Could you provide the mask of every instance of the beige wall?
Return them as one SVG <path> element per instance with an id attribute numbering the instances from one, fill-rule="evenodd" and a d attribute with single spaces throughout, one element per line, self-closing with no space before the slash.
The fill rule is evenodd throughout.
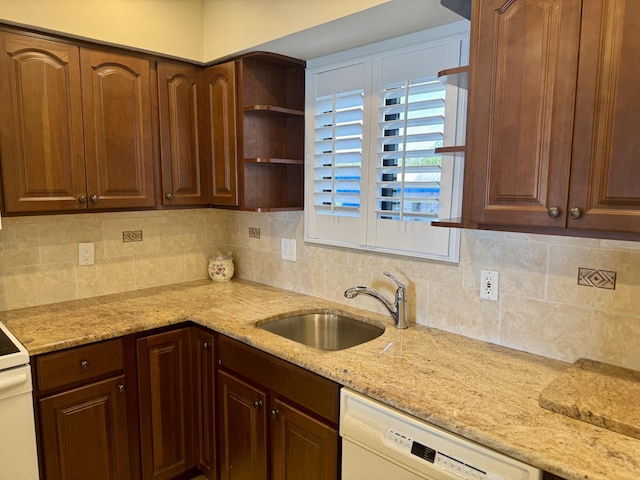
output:
<path id="1" fill-rule="evenodd" d="M 196 61 L 209 61 L 224 57 L 308 28 L 391 1 L 389 0 L 154 0 L 0 0 L 0 20 L 41 28 L 57 32 L 113 44 L 132 47 Z"/>
<path id="2" fill-rule="evenodd" d="M 204 0 L 204 55 L 208 60 L 224 57 L 285 36 L 358 12 L 389 2 L 389 0 L 225 0 Z"/>
<path id="3" fill-rule="evenodd" d="M 133 47 L 149 51 L 162 53 L 192 60 L 203 61 L 202 0 L 0 0 L 0 19 L 16 23 L 28 25 L 108 43 Z"/>
<path id="4" fill-rule="evenodd" d="M 471 337 L 567 361 L 585 357 L 640 370 L 640 243 L 481 231 L 463 232 L 461 262 L 455 265 L 303 243 L 303 214 L 299 212 L 263 214 L 204 209 L 7 218 L 0 233 L 0 311 L 186 281 L 207 277 L 207 260 L 217 249 L 233 251 L 238 277 L 346 303 L 351 302 L 362 308 L 385 313 L 375 301 L 365 296 L 347 301 L 342 292 L 353 285 L 369 285 L 391 295 L 391 284 L 381 272 L 388 269 L 408 284 L 411 321 Z M 618 283 L 614 291 L 577 286 L 578 266 L 618 271 Z M 482 268 L 500 271 L 500 302 L 479 300 L 479 272 Z M 77 242 L 95 242 L 95 266 L 77 266 Z M 282 261 L 279 254 L 280 238 L 296 238 L 298 262 Z M 124 230 L 143 230 L 143 242 L 122 243 Z M 248 238 L 248 227 L 261 228 L 261 239 Z"/>

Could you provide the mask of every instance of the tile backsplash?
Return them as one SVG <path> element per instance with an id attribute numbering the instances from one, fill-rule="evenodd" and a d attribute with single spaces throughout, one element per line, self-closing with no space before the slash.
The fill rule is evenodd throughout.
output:
<path id="1" fill-rule="evenodd" d="M 344 289 L 356 285 L 367 285 L 391 295 L 394 287 L 381 271 L 388 270 L 408 285 L 410 318 L 421 324 L 566 361 L 583 357 L 640 370 L 640 243 L 552 236 L 464 230 L 459 265 L 303 243 L 303 212 L 255 213 L 207 209 L 131 212 L 4 218 L 0 236 L 0 311 L 187 281 L 207 277 L 207 260 L 216 250 L 233 251 L 236 276 L 344 303 L 351 302 L 362 308 L 385 313 L 381 306 L 371 298 L 361 296 L 349 301 L 343 296 Z M 578 272 L 580 267 L 617 272 L 615 290 L 577 285 Z M 480 270 L 499 271 L 499 302 L 479 299 Z M 78 266 L 78 242 L 95 243 L 95 266 Z M 281 238 L 297 239 L 297 262 L 285 261 L 280 258 Z M 123 232 L 142 231 L 142 241 L 123 242 Z M 248 235 L 250 229 L 260 228 L 259 239 Z"/>

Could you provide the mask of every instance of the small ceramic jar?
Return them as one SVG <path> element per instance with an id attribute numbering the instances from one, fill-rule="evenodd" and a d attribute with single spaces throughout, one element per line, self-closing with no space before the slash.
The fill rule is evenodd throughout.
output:
<path id="1" fill-rule="evenodd" d="M 215 258 L 209 259 L 208 272 L 211 279 L 216 282 L 226 282 L 230 280 L 234 273 L 234 266 L 232 257 L 230 252 L 224 255 L 217 251 Z"/>

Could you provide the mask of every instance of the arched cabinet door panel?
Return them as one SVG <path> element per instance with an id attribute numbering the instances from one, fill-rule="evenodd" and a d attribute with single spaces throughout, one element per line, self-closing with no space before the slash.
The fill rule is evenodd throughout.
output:
<path id="1" fill-rule="evenodd" d="M 149 60 L 143 58 L 89 49 L 81 49 L 81 71 L 86 162 L 87 168 L 87 189 L 90 209 L 101 209 L 151 207 L 155 205 L 153 160 L 153 127 L 151 101 Z"/>
<path id="2" fill-rule="evenodd" d="M 584 6 L 578 81 L 570 190 L 568 206 L 570 213 L 568 228 L 579 229 L 640 233 L 640 142 L 637 126 L 640 122 L 640 99 L 637 93 L 640 70 L 637 54 L 640 49 L 640 37 L 637 30 L 637 20 L 640 16 L 640 3 L 632 0 L 585 1 Z M 571 212 L 573 208 L 575 212 L 573 219 Z"/>
<path id="3" fill-rule="evenodd" d="M 7 32 L 0 32 L 0 119 L 0 154 L 2 171 L 4 210 L 8 213 L 59 211 L 87 208 L 78 199 L 85 191 L 85 169 L 83 140 L 79 50 L 76 46 Z"/>
<path id="4" fill-rule="evenodd" d="M 581 0 L 483 0 L 474 8 L 474 35 L 471 55 L 470 106 L 468 130 L 467 154 L 472 170 L 468 183 L 471 187 L 471 221 L 478 224 L 565 227 L 565 214 L 568 191 L 567 179 L 570 171 L 572 129 L 579 45 Z M 558 207 L 559 215 L 548 213 L 554 207 Z"/>

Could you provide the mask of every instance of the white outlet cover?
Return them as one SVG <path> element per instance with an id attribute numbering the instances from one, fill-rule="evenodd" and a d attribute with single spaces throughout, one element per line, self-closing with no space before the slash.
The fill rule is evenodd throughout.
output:
<path id="1" fill-rule="evenodd" d="M 481 270 L 480 281 L 480 298 L 494 301 L 498 301 L 499 283 L 499 272 L 493 271 Z"/>
<path id="2" fill-rule="evenodd" d="M 286 239 L 282 238 L 281 241 L 281 259 L 295 262 L 297 260 L 296 253 L 296 239 Z"/>
<path id="3" fill-rule="evenodd" d="M 83 265 L 94 265 L 94 243 L 90 242 L 91 243 L 78 243 L 78 264 L 82 266 Z"/>

